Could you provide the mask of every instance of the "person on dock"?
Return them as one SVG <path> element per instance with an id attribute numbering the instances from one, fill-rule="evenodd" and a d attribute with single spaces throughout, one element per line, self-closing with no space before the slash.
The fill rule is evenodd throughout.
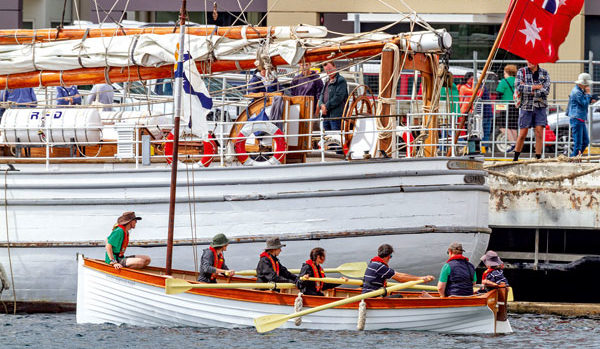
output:
<path id="1" fill-rule="evenodd" d="M 328 75 L 327 81 L 321 93 L 319 100 L 319 106 L 323 119 L 324 117 L 323 124 L 324 130 L 341 130 L 341 118 L 343 115 L 344 107 L 348 98 L 348 94 L 347 83 L 344 77 L 341 76 L 336 67 L 335 62 L 331 61 L 324 65 L 324 69 Z"/>
<path id="2" fill-rule="evenodd" d="M 149 265 L 151 260 L 149 256 L 143 255 L 135 255 L 125 256 L 125 252 L 129 242 L 130 231 L 136 227 L 137 221 L 141 220 L 141 217 L 136 216 L 133 211 L 123 213 L 118 219 L 117 223 L 106 240 L 105 262 L 112 265 L 117 270 L 123 267 L 138 269 L 142 269 Z"/>
<path id="3" fill-rule="evenodd" d="M 529 128 L 534 128 L 536 143 L 535 145 L 536 159 L 541 159 L 543 146 L 544 130 L 547 123 L 547 97 L 549 94 L 551 81 L 548 72 L 537 64 L 533 64 L 528 61 L 527 66 L 518 70 L 515 82 L 515 94 L 520 96 L 519 133 L 515 148 L 513 161 L 518 161 L 521 152 L 528 133 Z"/>
<path id="4" fill-rule="evenodd" d="M 578 76 L 578 80 L 575 81 L 575 85 L 570 94 L 567 109 L 567 114 L 569 117 L 573 141 L 574 143 L 571 157 L 574 157 L 583 154 L 589 143 L 588 131 L 586 126 L 588 115 L 589 104 L 595 101 L 590 94 L 590 86 L 592 82 L 592 77 L 588 73 L 583 73 Z"/>
<path id="5" fill-rule="evenodd" d="M 481 261 L 483 262 L 487 269 L 482 276 L 482 284 L 486 287 L 482 290 L 485 292 L 488 292 L 495 288 L 504 287 L 508 287 L 509 285 L 508 281 L 503 272 L 504 264 L 495 251 L 488 250 L 485 255 L 481 257 Z"/>
<path id="6" fill-rule="evenodd" d="M 82 105 L 82 99 L 79 93 L 77 86 L 72 85 L 68 86 L 67 85 L 63 86 L 56 86 L 57 95 L 56 99 L 57 99 L 56 105 Z"/>
<path id="7" fill-rule="evenodd" d="M 455 242 L 449 245 L 449 247 L 447 251 L 449 258 L 442 268 L 440 274 L 438 285 L 437 284 L 438 291 L 441 297 L 460 296 L 473 296 L 473 287 L 476 283 L 477 279 L 474 266 L 470 263 L 468 258 L 463 256 L 464 250 L 461 243 Z"/>
<path id="8" fill-rule="evenodd" d="M 326 256 L 325 250 L 319 246 L 311 250 L 310 255 L 310 259 L 303 263 L 299 274 L 300 280 L 299 290 L 305 295 L 324 296 L 323 291 L 334 288 L 341 284 L 336 284 L 312 281 L 307 280 L 309 277 L 322 278 L 326 277 L 321 265 L 325 262 Z M 340 278 L 347 281 L 348 279 L 344 277 Z"/>
<path id="9" fill-rule="evenodd" d="M 368 265 L 364 275 L 363 282 L 362 293 L 370 292 L 386 286 L 388 279 L 393 279 L 399 282 L 405 282 L 419 280 L 423 280 L 427 282 L 433 281 L 434 277 L 430 275 L 424 276 L 416 276 L 404 273 L 397 272 L 389 267 L 388 265 L 394 251 L 391 245 L 387 244 L 379 245 L 377 256 L 372 259 Z"/>
<path id="10" fill-rule="evenodd" d="M 236 272 L 229 269 L 225 263 L 223 252 L 227 250 L 229 241 L 224 234 L 216 234 L 213 238 L 209 248 L 203 250 L 200 263 L 200 274 L 197 281 L 208 283 L 216 283 L 217 274 L 223 274 L 227 276 L 233 276 Z"/>
<path id="11" fill-rule="evenodd" d="M 498 124 L 501 132 L 505 134 L 509 142 L 515 142 L 517 139 L 517 129 L 519 112 L 518 108 L 514 105 L 515 79 L 517 72 L 517 68 L 514 64 L 509 64 L 504 67 L 504 78 L 499 83 L 496 90 L 500 95 L 500 99 L 505 105 L 500 104 L 496 106 L 498 113 L 498 117 L 505 121 Z M 512 145 L 506 152 L 512 152 L 516 145 Z M 499 106 L 506 107 L 502 112 Z"/>
<path id="12" fill-rule="evenodd" d="M 257 277 L 257 283 L 267 283 L 271 282 L 278 283 L 298 283 L 298 277 L 294 274 L 288 271 L 286 267 L 280 264 L 278 257 L 281 252 L 281 248 L 287 246 L 281 243 L 279 238 L 271 238 L 266 241 L 266 248 L 260 255 L 260 259 L 256 267 Z"/>

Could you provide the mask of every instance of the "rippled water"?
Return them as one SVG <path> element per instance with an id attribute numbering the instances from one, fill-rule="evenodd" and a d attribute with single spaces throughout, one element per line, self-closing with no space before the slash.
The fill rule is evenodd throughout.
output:
<path id="1" fill-rule="evenodd" d="M 380 348 L 494 348 L 600 348 L 600 319 L 580 318 L 566 318 L 542 315 L 519 315 L 511 314 L 510 319 L 515 333 L 508 335 L 456 335 L 402 331 L 372 331 L 366 332 L 344 331 L 334 332 L 324 331 L 277 330 L 270 333 L 261 335 L 250 329 L 190 328 L 186 327 L 172 328 L 159 327 L 155 328 L 147 328 L 130 326 L 100 325 L 76 325 L 74 313 L 60 314 L 0 315 L 0 348 L 21 348 L 25 347 L 46 348 L 231 348 Z"/>

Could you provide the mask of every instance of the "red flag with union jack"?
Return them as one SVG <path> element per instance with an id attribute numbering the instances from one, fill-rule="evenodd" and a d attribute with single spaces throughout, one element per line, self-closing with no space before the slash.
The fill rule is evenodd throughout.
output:
<path id="1" fill-rule="evenodd" d="M 580 13 L 585 0 L 513 0 L 507 14 L 507 27 L 498 46 L 533 63 L 555 62 L 558 58 L 558 52 L 560 45 L 564 42 L 569 30 L 572 19 Z"/>

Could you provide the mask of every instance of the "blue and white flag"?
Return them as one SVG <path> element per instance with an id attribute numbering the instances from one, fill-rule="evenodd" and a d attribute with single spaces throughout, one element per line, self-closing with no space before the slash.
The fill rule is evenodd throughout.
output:
<path id="1" fill-rule="evenodd" d="M 207 114 L 212 110 L 213 102 L 208 90 L 193 60 L 187 52 L 184 56 L 184 60 L 182 69 L 176 69 L 175 76 L 181 74 L 183 79 L 182 104 L 183 113 L 182 122 L 182 132 L 189 133 L 206 140 L 208 136 L 209 127 L 207 123 Z"/>

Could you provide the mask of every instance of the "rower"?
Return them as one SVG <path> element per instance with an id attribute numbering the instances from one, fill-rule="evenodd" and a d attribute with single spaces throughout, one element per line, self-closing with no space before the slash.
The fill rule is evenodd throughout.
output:
<path id="1" fill-rule="evenodd" d="M 416 276 L 409 274 L 397 272 L 389 267 L 388 264 L 394 251 L 391 245 L 387 244 L 379 246 L 377 256 L 370 261 L 364 275 L 362 293 L 370 292 L 387 286 L 387 279 L 393 279 L 402 283 L 410 281 L 422 280 L 425 282 L 430 282 L 435 278 L 431 275 L 423 276 Z M 401 295 L 390 296 L 393 297 L 401 297 Z"/>
<path id="2" fill-rule="evenodd" d="M 441 297 L 458 296 L 473 296 L 473 287 L 476 283 L 477 280 L 474 266 L 470 263 L 468 258 L 463 256 L 464 250 L 461 243 L 455 242 L 449 245 L 449 247 L 447 251 L 449 258 L 442 268 L 437 288 Z"/>
<path id="3" fill-rule="evenodd" d="M 105 262 L 112 265 L 117 270 L 123 267 L 138 269 L 144 268 L 149 265 L 151 260 L 149 256 L 143 255 L 135 255 L 125 256 L 125 251 L 128 246 L 130 231 L 136 227 L 137 221 L 142 219 L 141 217 L 137 217 L 134 212 L 125 212 L 118 218 L 117 223 L 113 228 L 111 233 L 106 240 L 105 249 Z"/>
<path id="4" fill-rule="evenodd" d="M 281 252 L 281 248 L 287 245 L 281 243 L 279 238 L 271 238 L 266 241 L 266 246 L 265 251 L 260 254 L 260 259 L 256 268 L 257 274 L 257 283 L 264 283 L 273 282 L 278 283 L 297 283 L 299 277 L 288 271 L 287 268 L 280 264 L 278 257 Z"/>
<path id="5" fill-rule="evenodd" d="M 340 286 L 338 284 L 326 283 L 322 282 L 308 281 L 308 277 L 324 278 L 325 274 L 321 265 L 325 262 L 326 256 L 325 250 L 319 246 L 311 250 L 310 255 L 310 259 L 303 263 L 299 276 L 301 282 L 299 286 L 300 291 L 305 295 L 324 296 L 322 291 Z M 345 281 L 349 280 L 346 277 L 341 277 Z"/>
<path id="6" fill-rule="evenodd" d="M 200 273 L 197 281 L 208 283 L 216 283 L 217 274 L 223 274 L 227 276 L 233 276 L 236 272 L 229 269 L 225 263 L 223 252 L 227 250 L 228 245 L 230 241 L 224 234 L 221 233 L 214 236 L 209 248 L 203 250 L 200 265 Z"/>

